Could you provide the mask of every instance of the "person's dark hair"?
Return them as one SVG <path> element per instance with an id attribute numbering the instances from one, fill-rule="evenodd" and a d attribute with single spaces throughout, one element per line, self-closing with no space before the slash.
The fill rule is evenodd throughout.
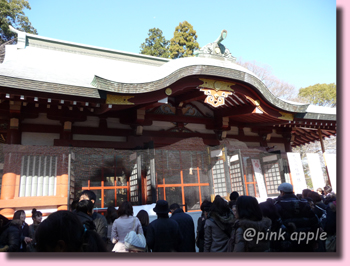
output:
<path id="1" fill-rule="evenodd" d="M 211 212 L 215 212 L 222 216 L 230 212 L 230 211 L 229 207 L 227 203 L 221 196 L 217 195 L 214 200 L 212 206 L 211 204 L 210 210 Z"/>
<path id="2" fill-rule="evenodd" d="M 279 219 L 279 215 L 276 207 L 271 199 L 270 200 L 266 200 L 266 201 L 259 204 L 259 206 L 261 210 L 263 216 L 266 217 L 270 218 L 273 222 L 274 221 Z"/>
<path id="3" fill-rule="evenodd" d="M 327 186 L 324 187 L 324 194 L 326 195 L 331 192 L 332 192 L 332 188 L 331 187 L 327 185 Z"/>
<path id="4" fill-rule="evenodd" d="M 140 210 L 136 216 L 139 219 L 142 226 L 148 226 L 149 224 L 149 217 L 148 212 L 144 210 Z"/>
<path id="5" fill-rule="evenodd" d="M 42 216 L 42 212 L 38 211 L 34 208 L 32 210 L 32 217 L 33 221 L 36 217 L 38 217 Z"/>
<path id="6" fill-rule="evenodd" d="M 230 195 L 230 201 L 238 200 L 236 199 L 239 197 L 239 193 L 237 191 L 233 191 Z"/>
<path id="7" fill-rule="evenodd" d="M 24 210 L 18 210 L 14 213 L 13 218 L 13 220 L 19 220 L 22 213 L 26 214 L 25 213 Z"/>
<path id="8" fill-rule="evenodd" d="M 77 204 L 78 206 L 79 199 L 74 199 L 71 204 L 70 206 L 70 210 L 72 211 L 76 210 Z"/>
<path id="9" fill-rule="evenodd" d="M 310 191 L 311 193 L 311 190 L 309 189 L 304 189 L 302 192 L 302 198 L 304 198 L 304 200 L 307 196 Z"/>
<path id="10" fill-rule="evenodd" d="M 51 251 L 55 251 L 56 246 L 60 240 L 64 242 L 65 246 L 63 251 L 71 252 L 75 252 L 82 251 L 84 228 L 82 224 L 78 218 L 74 213 L 67 211 L 59 211 L 52 213 L 41 223 L 37 229 L 35 234 L 35 238 L 37 243 L 36 250 L 40 252 Z"/>
<path id="11" fill-rule="evenodd" d="M 107 208 L 106 219 L 108 224 L 110 224 L 114 222 L 114 220 L 118 218 L 118 214 L 116 209 L 114 208 L 116 207 L 110 206 Z"/>
<path id="12" fill-rule="evenodd" d="M 90 200 L 94 200 L 95 204 L 96 202 L 96 195 L 93 191 L 89 190 L 85 190 L 80 193 L 80 198 L 82 195 L 86 195 Z"/>
<path id="13" fill-rule="evenodd" d="M 310 198 L 314 203 L 322 201 L 322 199 L 321 195 L 320 195 L 316 192 L 312 191 L 307 194 L 307 198 Z"/>
<path id="14" fill-rule="evenodd" d="M 118 217 L 123 216 L 121 215 L 133 216 L 133 209 L 132 205 L 129 201 L 126 201 L 122 202 L 118 209 Z"/>
<path id="15" fill-rule="evenodd" d="M 82 200 L 80 201 L 79 201 L 76 207 L 76 211 L 79 212 L 79 211 L 85 213 L 91 213 L 93 209 L 94 205 L 91 200 Z"/>
<path id="16" fill-rule="evenodd" d="M 239 196 L 236 202 L 236 209 L 240 220 L 241 219 L 246 219 L 255 221 L 259 221 L 262 220 L 262 212 L 259 206 L 259 204 L 255 197 L 249 196 Z"/>
<path id="17" fill-rule="evenodd" d="M 107 250 L 101 238 L 96 232 L 85 229 L 75 213 L 68 211 L 58 211 L 51 214 L 40 224 L 35 233 L 36 245 L 36 250 L 39 252 L 56 251 L 56 247 L 59 246 L 61 250 L 59 251 L 70 252 L 79 252 L 83 251 L 92 252 L 102 252 Z"/>
<path id="18" fill-rule="evenodd" d="M 175 210 L 180 208 L 179 204 L 175 203 L 174 203 L 170 205 L 169 209 L 171 210 Z"/>
<path id="19" fill-rule="evenodd" d="M 204 211 L 209 212 L 211 205 L 212 207 L 212 202 L 208 201 L 210 200 L 205 199 L 202 203 L 200 207 L 201 211 Z"/>

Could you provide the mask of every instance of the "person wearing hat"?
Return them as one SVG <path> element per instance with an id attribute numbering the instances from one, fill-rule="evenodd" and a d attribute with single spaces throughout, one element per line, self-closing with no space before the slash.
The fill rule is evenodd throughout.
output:
<path id="1" fill-rule="evenodd" d="M 283 225 L 286 227 L 290 234 L 294 232 L 304 232 L 306 233 L 311 232 L 316 233 L 318 226 L 318 219 L 315 214 L 312 210 L 308 201 L 304 199 L 299 200 L 298 198 L 294 193 L 293 186 L 289 183 L 283 183 L 279 185 L 278 190 L 280 193 L 279 197 L 276 199 L 275 204 L 277 211 L 280 216 L 282 220 Z M 286 249 L 280 251 L 307 252 L 314 251 L 315 245 L 315 240 L 301 241 L 290 239 L 290 245 Z"/>
<path id="2" fill-rule="evenodd" d="M 183 239 L 178 223 L 174 220 L 169 218 L 168 214 L 170 211 L 169 206 L 167 201 L 163 200 L 158 200 L 154 209 L 153 210 L 157 215 L 157 219 L 151 222 L 148 227 L 147 231 L 147 235 L 146 239 L 147 245 L 152 252 L 179 252 L 181 243 Z"/>

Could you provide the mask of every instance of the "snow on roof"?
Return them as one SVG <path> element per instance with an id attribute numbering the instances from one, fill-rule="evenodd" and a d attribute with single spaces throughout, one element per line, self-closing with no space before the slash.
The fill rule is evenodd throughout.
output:
<path id="1" fill-rule="evenodd" d="M 306 112 L 311 113 L 318 113 L 327 114 L 336 115 L 336 108 L 332 107 L 328 107 L 313 105 L 310 104 L 307 109 Z M 305 105 L 305 103 L 301 103 L 288 100 L 282 99 L 280 100 L 282 100 L 289 103 L 296 105 Z"/>

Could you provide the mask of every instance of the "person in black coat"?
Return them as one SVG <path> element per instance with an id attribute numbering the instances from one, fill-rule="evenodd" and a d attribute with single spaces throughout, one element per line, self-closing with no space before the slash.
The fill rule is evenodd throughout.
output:
<path id="1" fill-rule="evenodd" d="M 149 217 L 148 212 L 144 210 L 140 210 L 136 216 L 140 221 L 145 238 L 147 238 L 147 229 L 149 225 Z M 149 246 L 148 248 L 147 246 L 147 251 L 150 252 Z"/>
<path id="2" fill-rule="evenodd" d="M 280 195 L 277 199 L 275 203 L 276 208 L 278 213 L 282 220 L 283 225 L 287 228 L 287 232 L 291 235 L 295 232 L 302 232 L 307 233 L 311 232 L 316 233 L 319 226 L 319 222 L 317 217 L 312 210 L 308 201 L 304 199 L 299 200 L 295 195 L 293 191 L 293 186 L 288 183 L 282 183 L 278 188 Z M 290 241 L 291 245 L 288 251 L 297 252 L 309 252 L 314 251 L 315 245 L 316 247 L 315 239 L 309 240 L 296 241 L 291 238 Z"/>
<path id="3" fill-rule="evenodd" d="M 209 213 L 212 202 L 208 201 L 209 200 L 204 200 L 201 205 L 201 208 L 202 212 L 201 217 L 198 218 L 197 225 L 196 240 L 196 244 L 199 250 L 199 252 L 204 252 L 204 235 L 205 231 L 204 228 L 205 222 L 208 217 L 208 213 Z"/>
<path id="4" fill-rule="evenodd" d="M 75 213 L 83 225 L 87 230 L 91 230 L 96 231 L 96 227 L 91 216 L 88 214 L 90 209 L 92 209 L 92 202 L 88 200 L 83 200 L 79 201 L 76 207 L 76 211 Z"/>
<path id="5" fill-rule="evenodd" d="M 13 220 L 19 220 L 21 226 L 19 227 L 20 241 L 20 246 L 19 251 L 22 252 L 26 252 L 27 250 L 27 245 L 29 242 L 30 244 L 32 240 L 29 236 L 29 225 L 25 222 L 26 216 L 24 210 L 18 210 L 14 213 Z"/>
<path id="6" fill-rule="evenodd" d="M 93 191 L 89 190 L 85 190 L 83 191 L 82 191 L 79 198 L 79 202 L 84 200 L 88 200 L 93 204 L 88 206 L 90 207 L 90 208 L 87 213 L 92 219 L 95 225 L 96 231 L 100 236 L 106 243 L 107 245 L 107 240 L 108 224 L 106 218 L 102 215 L 96 212 L 92 212 L 95 205 L 96 199 L 96 195 Z"/>
<path id="7" fill-rule="evenodd" d="M 35 249 L 39 252 L 106 252 L 106 246 L 101 237 L 94 231 L 86 229 L 80 221 L 75 213 L 64 210 L 60 210 L 52 213 L 42 222 L 35 232 L 35 237 L 37 244 Z"/>
<path id="8" fill-rule="evenodd" d="M 326 211 L 327 213 L 326 218 L 322 222 L 324 230 L 327 234 L 327 238 L 325 247 L 327 252 L 335 252 L 336 250 L 336 201 L 333 201 L 326 206 Z"/>
<path id="9" fill-rule="evenodd" d="M 2 232 L 0 236 L 0 251 L 14 252 L 18 252 L 20 247 L 20 231 L 21 221 L 19 220 L 12 220 L 2 226 L 1 230 Z"/>
<path id="10" fill-rule="evenodd" d="M 169 218 L 168 213 L 170 212 L 168 202 L 164 200 L 158 200 L 155 207 L 153 210 L 157 215 L 158 218 L 150 223 L 147 229 L 147 235 L 146 240 L 148 246 L 152 252 L 179 252 L 182 241 L 182 235 L 178 223 L 174 220 Z"/>
<path id="11" fill-rule="evenodd" d="M 183 242 L 180 247 L 180 251 L 183 252 L 195 252 L 195 232 L 194 223 L 192 217 L 184 212 L 177 203 L 174 203 L 170 205 L 170 210 L 172 214 L 171 219 L 175 220 L 178 223 L 183 236 Z"/>

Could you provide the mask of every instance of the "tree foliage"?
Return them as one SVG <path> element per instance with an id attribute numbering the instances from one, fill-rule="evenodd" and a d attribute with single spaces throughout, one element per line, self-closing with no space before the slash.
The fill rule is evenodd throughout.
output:
<path id="1" fill-rule="evenodd" d="M 24 0 L 0 0 L 0 44 L 12 40 L 16 34 L 10 31 L 9 26 L 11 26 L 17 29 L 28 33 L 37 34 L 37 30 L 32 26 L 27 16 L 25 16 L 23 9 L 31 9 L 30 5 L 29 5 L 28 1 Z"/>
<path id="2" fill-rule="evenodd" d="M 297 93 L 294 86 L 280 79 L 273 75 L 271 66 L 264 64 L 259 63 L 255 61 L 243 61 L 242 59 L 238 59 L 237 64 L 241 65 L 254 73 L 266 86 L 271 92 L 275 96 L 282 99 L 296 101 Z"/>
<path id="3" fill-rule="evenodd" d="M 179 24 L 175 29 L 174 33 L 174 37 L 170 40 L 170 45 L 169 49 L 170 53 L 170 58 L 175 59 L 175 58 L 179 58 L 193 56 L 194 51 L 199 49 L 199 45 L 197 41 L 197 35 L 195 30 L 194 30 L 192 25 L 186 21 L 183 22 Z"/>
<path id="4" fill-rule="evenodd" d="M 330 107 L 335 107 L 336 105 L 336 87 L 335 83 L 330 83 L 332 84 L 316 84 L 305 88 L 301 88 L 298 95 L 300 98 L 304 98 L 304 100 L 315 105 Z"/>
<path id="5" fill-rule="evenodd" d="M 141 44 L 140 48 L 141 48 L 140 54 L 141 53 L 142 54 L 154 56 L 158 57 L 169 58 L 169 41 L 164 38 L 163 33 L 159 28 L 152 28 L 151 30 L 150 28 L 148 35 L 149 37 L 145 39 L 145 42 Z"/>

